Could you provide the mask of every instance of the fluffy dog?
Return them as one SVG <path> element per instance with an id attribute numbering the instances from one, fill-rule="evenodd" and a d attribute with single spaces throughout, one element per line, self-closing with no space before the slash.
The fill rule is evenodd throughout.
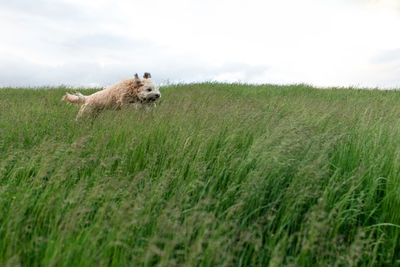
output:
<path id="1" fill-rule="evenodd" d="M 161 97 L 159 90 L 154 84 L 151 79 L 151 74 L 146 72 L 141 80 L 137 74 L 135 74 L 135 78 L 130 78 L 123 80 L 118 83 L 88 96 L 83 95 L 79 93 L 73 94 L 66 93 L 66 95 L 62 99 L 74 104 L 80 104 L 81 106 L 76 119 L 78 119 L 87 113 L 94 114 L 104 109 L 119 109 L 123 106 L 130 104 L 133 104 L 138 107 L 144 104 L 150 104 L 155 106 L 155 101 Z"/>

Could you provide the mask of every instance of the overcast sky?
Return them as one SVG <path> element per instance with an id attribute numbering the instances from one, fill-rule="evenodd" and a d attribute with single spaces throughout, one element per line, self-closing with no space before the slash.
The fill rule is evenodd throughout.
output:
<path id="1" fill-rule="evenodd" d="M 212 81 L 285 84 L 305 83 L 317 86 L 343 86 L 400 88 L 400 0 L 201 0 L 163 0 L 134 1 L 128 0 L 0 0 L 0 86 L 44 86 L 49 85 L 102 86 L 114 83 L 135 73 L 150 72 L 157 83 Z"/>

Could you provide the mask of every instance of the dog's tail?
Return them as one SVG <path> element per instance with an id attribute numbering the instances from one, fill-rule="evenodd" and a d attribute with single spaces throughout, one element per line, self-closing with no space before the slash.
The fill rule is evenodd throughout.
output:
<path id="1" fill-rule="evenodd" d="M 74 104 L 81 104 L 85 103 L 87 96 L 82 95 L 81 93 L 72 94 L 66 93 L 62 98 L 62 100 L 64 100 Z"/>

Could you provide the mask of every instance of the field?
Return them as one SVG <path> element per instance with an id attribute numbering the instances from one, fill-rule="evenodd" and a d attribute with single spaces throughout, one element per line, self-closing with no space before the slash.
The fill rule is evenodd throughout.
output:
<path id="1" fill-rule="evenodd" d="M 105 111 L 94 120 L 86 119 L 76 122 L 77 107 L 59 101 L 67 89 L 0 89 L 0 266 L 250 266 L 359 266 L 400 265 L 400 92 L 394 91 L 343 89 L 317 89 L 303 85 L 283 86 L 204 83 L 161 87 L 163 96 L 157 108 L 149 112 L 127 108 L 120 111 Z M 86 95 L 91 90 L 79 90 Z"/>

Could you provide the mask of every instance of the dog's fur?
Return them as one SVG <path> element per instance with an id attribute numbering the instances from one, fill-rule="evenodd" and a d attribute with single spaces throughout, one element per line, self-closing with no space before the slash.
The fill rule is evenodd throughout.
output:
<path id="1" fill-rule="evenodd" d="M 150 73 L 145 73 L 142 80 L 136 73 L 134 78 L 130 78 L 123 80 L 118 83 L 88 96 L 85 96 L 79 93 L 73 94 L 66 93 L 66 95 L 62 99 L 74 104 L 80 104 L 81 106 L 76 119 L 78 119 L 87 113 L 93 114 L 104 109 L 118 109 L 125 105 L 133 104 L 137 107 L 144 104 L 150 104 L 155 106 L 155 101 L 161 97 L 159 90 L 152 81 Z"/>

